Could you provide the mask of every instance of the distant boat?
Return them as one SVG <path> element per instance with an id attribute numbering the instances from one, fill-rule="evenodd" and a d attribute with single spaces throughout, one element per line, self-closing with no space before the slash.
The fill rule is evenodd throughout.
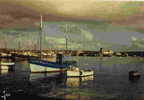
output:
<path id="1" fill-rule="evenodd" d="M 0 57 L 4 58 L 11 57 L 13 55 L 6 53 L 2 53 L 4 52 L 0 53 Z"/>
<path id="2" fill-rule="evenodd" d="M 30 67 L 31 72 L 37 73 L 48 72 L 59 72 L 63 71 L 68 67 L 69 67 L 70 64 L 63 64 L 62 59 L 63 59 L 63 55 L 61 54 L 57 54 L 57 61 L 55 62 L 46 61 L 42 60 L 42 45 L 41 47 L 42 43 L 42 15 L 41 18 L 41 23 L 40 27 L 41 25 L 40 29 L 41 33 L 40 34 L 40 59 L 34 59 L 36 60 L 33 59 L 29 61 Z"/>

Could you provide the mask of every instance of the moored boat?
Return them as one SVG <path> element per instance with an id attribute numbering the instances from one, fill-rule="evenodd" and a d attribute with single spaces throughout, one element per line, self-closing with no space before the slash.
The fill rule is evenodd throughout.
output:
<path id="1" fill-rule="evenodd" d="M 0 70 L 13 70 L 13 66 L 16 64 L 13 62 L 0 62 Z"/>
<path id="2" fill-rule="evenodd" d="M 129 77 L 140 77 L 141 75 L 141 73 L 137 71 L 130 71 L 129 73 Z"/>
<path id="3" fill-rule="evenodd" d="M 68 69 L 67 69 L 66 73 L 67 77 L 79 77 L 90 76 L 94 75 L 94 71 L 90 70 L 81 70 L 78 68 L 73 66 L 71 67 Z"/>
<path id="4" fill-rule="evenodd" d="M 63 55 L 61 54 L 57 54 L 56 58 L 56 62 L 46 61 L 44 61 L 42 57 L 43 57 L 42 54 L 43 53 L 42 50 L 42 25 L 43 27 L 42 22 L 42 15 L 41 17 L 40 32 L 40 47 L 39 45 L 40 49 L 40 54 L 39 55 L 40 59 L 34 59 L 36 60 L 32 59 L 29 61 L 30 67 L 31 72 L 37 73 L 48 72 L 60 72 L 66 70 L 66 68 L 68 68 L 70 64 L 66 63 L 63 63 L 62 59 L 63 61 Z"/>
<path id="5" fill-rule="evenodd" d="M 5 66 L 12 66 L 16 64 L 13 62 L 0 62 L 0 65 Z"/>
<path id="6" fill-rule="evenodd" d="M 30 64 L 30 69 L 32 73 L 36 73 L 49 72 L 62 72 L 68 68 L 70 64 L 60 64 L 56 62 L 52 62 L 40 60 L 32 60 L 28 63 Z"/>

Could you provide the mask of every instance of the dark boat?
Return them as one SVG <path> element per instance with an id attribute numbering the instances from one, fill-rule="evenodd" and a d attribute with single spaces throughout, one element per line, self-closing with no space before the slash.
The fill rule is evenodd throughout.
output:
<path id="1" fill-rule="evenodd" d="M 138 77 L 138 79 L 141 75 L 141 73 L 137 71 L 130 71 L 129 73 L 129 77 Z"/>

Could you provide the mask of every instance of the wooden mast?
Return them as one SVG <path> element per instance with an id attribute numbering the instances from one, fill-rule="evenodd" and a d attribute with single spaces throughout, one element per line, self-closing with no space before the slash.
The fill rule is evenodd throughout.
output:
<path id="1" fill-rule="evenodd" d="M 39 42 L 40 48 L 39 47 L 40 50 L 40 59 L 42 59 L 42 30 L 43 24 L 42 26 L 43 22 L 43 18 L 41 14 L 40 17 L 40 34 L 39 32 L 40 40 L 40 44 Z"/>
<path id="2" fill-rule="evenodd" d="M 68 25 L 66 23 L 66 33 L 65 37 L 66 43 L 66 52 L 68 49 Z"/>

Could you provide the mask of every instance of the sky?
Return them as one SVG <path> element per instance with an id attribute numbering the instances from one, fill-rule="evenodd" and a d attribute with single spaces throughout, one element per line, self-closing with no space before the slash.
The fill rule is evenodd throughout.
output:
<path id="1" fill-rule="evenodd" d="M 9 45 L 6 47 L 18 47 L 18 40 L 25 41 L 28 45 L 28 43 L 32 45 L 37 43 L 37 41 L 33 41 L 38 38 L 40 17 L 41 14 L 43 16 L 43 20 L 46 25 L 44 31 L 46 35 L 47 41 L 52 39 L 56 43 L 64 43 L 64 32 L 60 31 L 59 27 L 66 24 L 73 25 L 79 27 L 80 31 L 74 33 L 76 34 L 71 33 L 70 36 L 72 38 L 76 38 L 78 42 L 82 37 L 84 42 L 89 41 L 93 42 L 97 42 L 93 48 L 97 48 L 111 46 L 121 45 L 129 47 L 133 49 L 134 48 L 138 47 L 143 50 L 143 46 L 140 41 L 143 41 L 144 35 L 144 1 L 133 1 L 107 0 L 103 1 L 97 0 L 0 0 L 0 38 L 2 38 L 1 42 L 4 43 L 0 46 L 4 48 L 4 44 Z M 9 44 L 7 39 L 5 41 L 3 37 L 7 38 L 11 39 L 15 39 L 14 43 Z M 35 39 L 29 38 L 29 41 L 27 38 L 28 34 L 31 37 L 35 37 Z M 77 44 L 71 44 L 72 46 Z M 25 43 L 20 43 L 23 44 Z M 26 48 L 26 43 L 25 46 Z"/>

